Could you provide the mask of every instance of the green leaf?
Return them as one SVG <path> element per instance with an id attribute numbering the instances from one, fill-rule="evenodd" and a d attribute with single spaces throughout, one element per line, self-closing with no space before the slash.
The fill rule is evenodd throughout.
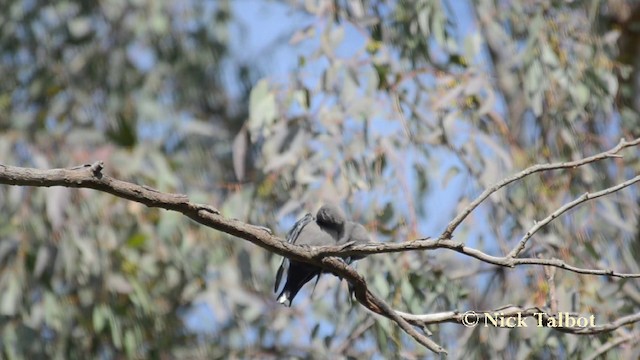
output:
<path id="1" fill-rule="evenodd" d="M 549 45 L 545 44 L 541 46 L 541 58 L 544 63 L 553 66 L 558 66 L 559 64 L 558 58 Z"/>
<path id="2" fill-rule="evenodd" d="M 15 276 L 11 276 L 8 280 L 2 292 L 2 297 L 0 301 L 0 314 L 7 316 L 12 316 L 17 314 L 18 308 L 20 303 L 21 293 L 20 285 L 18 280 Z"/>
<path id="3" fill-rule="evenodd" d="M 127 355 L 131 358 L 133 358 L 136 352 L 137 348 L 137 343 L 136 338 L 134 333 L 131 329 L 127 329 L 126 331 L 125 329 L 124 341 L 125 349 L 127 353 Z"/>
<path id="4" fill-rule="evenodd" d="M 463 48 L 464 52 L 464 57 L 469 60 L 474 59 L 476 55 L 480 52 L 482 45 L 483 40 L 479 33 L 473 33 L 470 35 L 465 37 L 464 42 Z"/>
<path id="5" fill-rule="evenodd" d="M 68 22 L 68 26 L 69 32 L 73 37 L 77 38 L 81 38 L 87 35 L 91 30 L 91 25 L 92 25 L 90 17 L 77 17 Z"/>
<path id="6" fill-rule="evenodd" d="M 137 233 L 132 236 L 126 241 L 125 245 L 130 248 L 137 249 L 144 247 L 145 243 L 146 243 L 147 237 L 145 234 L 141 233 Z"/>
<path id="7" fill-rule="evenodd" d="M 392 220 L 394 213 L 394 208 L 392 204 L 391 203 L 387 203 L 384 208 L 382 212 L 378 214 L 378 221 L 382 223 L 383 224 L 387 224 Z"/>
<path id="8" fill-rule="evenodd" d="M 386 277 L 384 274 L 379 273 L 374 276 L 373 282 L 373 286 L 382 298 L 387 298 L 389 294 L 390 290 Z"/>
<path id="9" fill-rule="evenodd" d="M 249 129 L 252 135 L 261 134 L 261 132 L 264 128 L 272 123 L 276 114 L 276 105 L 275 96 L 271 91 L 270 93 L 269 85 L 266 79 L 262 79 L 255 85 L 250 94 L 249 107 L 250 118 L 249 123 Z"/>
<path id="10" fill-rule="evenodd" d="M 133 118 L 125 118 L 125 115 L 119 114 L 115 123 L 111 123 L 106 132 L 107 138 L 117 145 L 124 147 L 133 147 L 138 143 L 137 126 L 137 121 Z"/>
<path id="11" fill-rule="evenodd" d="M 430 34 L 431 32 L 429 19 L 431 15 L 431 7 L 427 6 L 417 11 L 417 22 L 421 33 L 426 39 Z"/>
<path id="12" fill-rule="evenodd" d="M 578 83 L 570 89 L 573 99 L 576 105 L 581 108 L 584 108 L 588 103 L 590 95 L 590 91 L 588 87 L 583 83 Z"/>
<path id="13" fill-rule="evenodd" d="M 460 169 L 456 166 L 452 166 L 447 169 L 447 170 L 443 179 L 443 188 L 446 188 L 451 180 L 457 176 L 460 172 Z"/>
<path id="14" fill-rule="evenodd" d="M 245 173 L 245 166 L 248 150 L 248 133 L 246 127 L 242 127 L 241 129 L 235 137 L 233 141 L 232 148 L 232 162 L 235 175 L 237 180 L 241 183 L 244 179 Z"/>
<path id="15" fill-rule="evenodd" d="M 107 320 L 106 312 L 104 310 L 104 305 L 98 305 L 93 308 L 93 312 L 92 317 L 93 328 L 96 333 L 100 333 L 104 328 L 106 324 Z"/>
<path id="16" fill-rule="evenodd" d="M 293 92 L 292 96 L 292 100 L 299 105 L 302 109 L 307 110 L 308 110 L 310 105 L 309 98 L 309 92 L 306 88 L 301 90 L 297 90 Z"/>
<path id="17" fill-rule="evenodd" d="M 341 44 L 344 39 L 345 31 L 344 27 L 342 26 L 337 26 L 330 32 L 329 39 L 329 43 L 332 48 L 335 49 Z"/>
<path id="18" fill-rule="evenodd" d="M 316 324 L 313 328 L 310 336 L 310 340 L 314 340 L 312 339 L 316 338 L 318 332 L 320 328 L 320 323 L 316 323 Z"/>
<path id="19" fill-rule="evenodd" d="M 110 310 L 108 312 L 109 325 L 111 332 L 111 336 L 113 344 L 116 349 L 122 349 L 122 331 L 121 327 L 120 322 Z"/>

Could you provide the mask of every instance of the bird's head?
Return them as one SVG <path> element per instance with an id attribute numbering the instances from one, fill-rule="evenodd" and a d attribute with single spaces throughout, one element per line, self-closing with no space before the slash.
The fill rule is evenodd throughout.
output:
<path id="1" fill-rule="evenodd" d="M 316 216 L 316 220 L 318 224 L 322 227 L 335 229 L 339 230 L 343 229 L 346 221 L 344 213 L 335 205 L 323 205 L 318 211 Z"/>

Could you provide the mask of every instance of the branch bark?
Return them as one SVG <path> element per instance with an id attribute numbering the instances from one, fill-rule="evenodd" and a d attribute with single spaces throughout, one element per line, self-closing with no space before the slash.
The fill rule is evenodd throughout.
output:
<path id="1" fill-rule="evenodd" d="M 437 353 L 446 353 L 445 349 L 414 328 L 428 323 L 447 322 L 460 322 L 460 313 L 452 312 L 424 315 L 415 315 L 396 311 L 368 289 L 365 279 L 353 269 L 336 256 L 367 255 L 420 250 L 449 249 L 490 264 L 508 267 L 527 265 L 551 266 L 582 274 L 627 278 L 640 278 L 640 274 L 618 272 L 610 269 L 589 269 L 576 267 L 557 259 L 518 258 L 529 238 L 540 228 L 570 209 L 591 199 L 609 194 L 640 181 L 640 175 L 618 185 L 593 193 L 588 193 L 558 209 L 542 221 L 534 225 L 507 256 L 494 256 L 452 240 L 452 234 L 471 212 L 493 193 L 513 182 L 540 171 L 573 168 L 607 158 L 615 158 L 622 149 L 640 144 L 640 138 L 628 142 L 623 139 L 617 146 L 607 151 L 582 159 L 569 162 L 535 165 L 501 181 L 486 190 L 472 202 L 451 221 L 444 232 L 436 239 L 422 239 L 397 243 L 355 245 L 316 248 L 306 248 L 291 244 L 273 235 L 268 229 L 224 217 L 215 207 L 191 202 L 186 195 L 163 193 L 152 188 L 118 180 L 102 173 L 104 166 L 101 161 L 73 168 L 44 170 L 9 166 L 0 164 L 0 183 L 10 185 L 44 187 L 59 186 L 77 188 L 89 188 L 101 191 L 148 206 L 179 212 L 201 224 L 248 241 L 269 251 L 294 260 L 314 264 L 348 280 L 354 287 L 355 297 L 364 307 L 397 323 L 400 328 L 425 347 Z M 564 328 L 558 330 L 580 334 L 590 334 L 612 330 L 629 323 L 640 321 L 640 313 L 622 318 L 611 324 L 587 329 L 576 329 Z M 528 314 L 529 309 L 516 308 Z"/>
<path id="2" fill-rule="evenodd" d="M 100 161 L 93 164 L 66 169 L 43 170 L 10 166 L 0 164 L 0 184 L 46 187 L 59 186 L 78 188 L 89 188 L 109 193 L 119 197 L 144 204 L 150 207 L 162 208 L 179 212 L 201 224 L 246 240 L 267 250 L 292 259 L 320 266 L 354 284 L 356 299 L 368 309 L 397 323 L 400 328 L 424 346 L 434 352 L 446 354 L 446 350 L 432 340 L 419 332 L 384 301 L 369 290 L 363 277 L 339 258 L 318 256 L 313 250 L 292 244 L 272 235 L 263 228 L 222 216 L 218 210 L 210 206 L 190 202 L 186 195 L 162 193 L 152 188 L 122 181 L 103 174 L 104 164 Z"/>

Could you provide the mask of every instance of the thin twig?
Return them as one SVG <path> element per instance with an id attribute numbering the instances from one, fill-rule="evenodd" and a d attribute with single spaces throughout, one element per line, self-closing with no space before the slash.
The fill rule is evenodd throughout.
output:
<path id="1" fill-rule="evenodd" d="M 625 148 L 640 144 L 640 138 L 628 142 L 623 139 L 613 148 L 609 150 L 583 159 L 567 162 L 534 165 L 510 177 L 504 179 L 487 189 L 474 200 L 464 209 L 448 224 L 446 229 L 439 238 L 446 239 L 450 239 L 456 228 L 465 220 L 467 216 L 485 200 L 490 195 L 513 182 L 535 173 L 542 171 L 570 168 L 574 168 L 597 161 L 608 158 L 620 157 L 617 153 Z"/>
<path id="2" fill-rule="evenodd" d="M 418 240 L 399 243 L 376 243 L 359 245 L 355 245 L 347 248 L 334 246 L 320 247 L 308 249 L 314 256 L 320 258 L 327 256 L 338 256 L 343 257 L 357 255 L 370 255 L 410 251 L 423 250 L 448 249 L 468 256 L 490 264 L 512 268 L 517 266 L 528 265 L 550 266 L 581 274 L 590 275 L 618 277 L 619 278 L 640 278 L 640 273 L 624 273 L 615 271 L 611 269 L 594 269 L 582 268 L 568 264 L 561 260 L 557 259 L 529 258 L 514 258 L 507 256 L 492 256 L 477 249 L 466 246 L 462 243 L 451 240 L 428 239 L 426 240 Z"/>
<path id="3" fill-rule="evenodd" d="M 367 316 L 366 320 L 351 333 L 336 349 L 335 352 L 338 354 L 343 354 L 348 348 L 352 346 L 353 342 L 360 338 L 365 332 L 375 324 L 374 318 Z"/>
<path id="4" fill-rule="evenodd" d="M 623 343 L 640 338 L 640 333 L 636 332 L 628 334 L 615 338 L 610 341 L 605 343 L 601 346 L 596 349 L 589 357 L 585 358 L 585 360 L 594 360 L 597 358 L 599 358 L 607 352 L 617 346 Z"/>
<path id="5" fill-rule="evenodd" d="M 601 197 L 605 195 L 613 193 L 640 181 L 640 175 L 619 184 L 593 193 L 587 192 L 574 200 L 562 206 L 541 221 L 537 222 L 532 226 L 508 255 L 510 257 L 517 257 L 525 248 L 527 241 L 539 230 L 564 213 L 577 206 L 587 201 Z"/>
<path id="6" fill-rule="evenodd" d="M 549 305 L 551 312 L 558 312 L 558 300 L 556 294 L 555 276 L 556 268 L 554 267 L 544 267 L 544 272 L 547 280 L 549 291 Z"/>

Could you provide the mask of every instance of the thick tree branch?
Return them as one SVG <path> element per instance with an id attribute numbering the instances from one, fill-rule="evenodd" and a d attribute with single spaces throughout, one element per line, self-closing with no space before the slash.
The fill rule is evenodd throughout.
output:
<path id="1" fill-rule="evenodd" d="M 485 191 L 451 221 L 439 239 L 424 239 L 399 243 L 395 243 L 316 248 L 305 248 L 290 244 L 273 235 L 266 229 L 222 216 L 218 210 L 210 206 L 190 202 L 186 195 L 163 193 L 151 188 L 130 183 L 112 178 L 102 173 L 103 166 L 101 162 L 69 169 L 40 170 L 0 165 L 0 184 L 47 187 L 58 186 L 94 189 L 149 206 L 180 212 L 196 222 L 251 242 L 269 251 L 292 259 L 317 265 L 347 280 L 354 285 L 356 299 L 368 309 L 392 320 L 419 343 L 435 352 L 446 353 L 443 348 L 416 330 L 412 325 L 421 325 L 430 322 L 459 322 L 460 314 L 456 312 L 425 315 L 415 315 L 397 312 L 368 289 L 365 279 L 336 256 L 362 255 L 446 248 L 491 264 L 508 267 L 523 265 L 536 265 L 551 266 L 583 274 L 600 275 L 624 278 L 639 278 L 640 274 L 621 273 L 611 270 L 577 268 L 556 259 L 518 258 L 527 241 L 537 230 L 568 210 L 588 200 L 615 192 L 640 180 L 640 176 L 610 188 L 592 194 L 588 193 L 557 210 L 530 230 L 508 256 L 493 256 L 450 239 L 453 232 L 476 207 L 493 193 L 513 182 L 534 173 L 542 171 L 576 167 L 606 158 L 619 157 L 618 152 L 624 148 L 640 144 L 640 138 L 629 142 L 623 140 L 611 150 L 583 159 L 570 162 L 536 165 L 501 181 Z M 640 321 L 640 313 L 617 320 L 606 326 L 586 329 L 560 330 L 570 332 L 588 334 L 609 331 L 628 323 Z"/>
<path id="2" fill-rule="evenodd" d="M 272 235 L 263 228 L 244 223 L 238 220 L 226 218 L 215 208 L 190 202 L 187 196 L 178 194 L 166 194 L 151 188 L 118 180 L 103 174 L 102 170 L 104 166 L 102 162 L 67 169 L 58 169 L 44 170 L 0 165 L 0 184 L 47 187 L 58 186 L 96 189 L 126 199 L 144 204 L 150 207 L 156 207 L 179 212 L 199 223 L 249 241 L 267 250 L 292 259 L 320 266 L 346 279 L 354 285 L 356 297 L 361 304 L 370 310 L 390 319 L 422 345 L 437 353 L 446 353 L 446 350 L 424 335 L 420 333 L 387 304 L 368 289 L 365 280 L 356 271 L 341 260 L 334 257 L 319 257 L 310 249 L 290 244 L 283 240 Z"/>
<path id="3" fill-rule="evenodd" d="M 399 243 L 373 244 L 344 247 L 329 247 L 300 250 L 297 246 L 289 244 L 276 237 L 266 234 L 263 228 L 244 223 L 237 220 L 224 218 L 215 208 L 206 205 L 191 203 L 185 195 L 175 194 L 165 194 L 151 188 L 129 183 L 106 176 L 101 173 L 102 163 L 98 162 L 92 165 L 87 165 L 70 169 L 39 170 L 0 165 L 0 183 L 28 186 L 58 186 L 90 188 L 110 193 L 119 197 L 142 203 L 150 207 L 158 207 L 183 213 L 197 222 L 249 241 L 272 252 L 297 260 L 319 264 L 320 260 L 327 256 L 367 255 L 385 253 L 421 250 L 430 250 L 442 248 L 449 249 L 491 264 L 508 267 L 524 265 L 535 265 L 552 266 L 583 274 L 610 276 L 624 278 L 639 278 L 640 274 L 622 273 L 609 269 L 590 269 L 575 267 L 557 259 L 515 258 L 508 256 L 493 256 L 476 249 L 466 246 L 462 243 L 443 238 L 418 240 Z M 640 143 L 640 138 L 630 142 L 621 141 L 617 147 L 607 152 L 577 162 L 565 163 L 561 166 L 576 166 L 588 159 L 593 160 L 611 156 L 611 152 L 617 152 L 622 148 Z M 551 168 L 558 168 L 558 164 L 552 164 Z"/>
<path id="4" fill-rule="evenodd" d="M 339 256 L 366 255 L 420 250 L 449 249 L 493 265 L 512 267 L 523 265 L 535 265 L 552 266 L 583 274 L 610 276 L 622 278 L 639 278 L 640 274 L 622 273 L 607 269 L 586 269 L 573 266 L 556 259 L 518 258 L 493 256 L 455 241 L 440 239 L 417 240 L 399 243 L 373 244 L 344 247 L 329 247 L 310 249 L 303 249 L 270 235 L 263 228 L 223 217 L 213 206 L 191 203 L 185 195 L 163 193 L 148 187 L 134 184 L 112 178 L 101 173 L 102 162 L 69 169 L 42 170 L 0 165 L 0 184 L 49 187 L 60 186 L 97 189 L 130 200 L 142 203 L 150 207 L 156 207 L 180 212 L 197 222 L 202 224 L 249 241 L 267 250 L 293 259 L 318 264 L 325 256 Z"/>

